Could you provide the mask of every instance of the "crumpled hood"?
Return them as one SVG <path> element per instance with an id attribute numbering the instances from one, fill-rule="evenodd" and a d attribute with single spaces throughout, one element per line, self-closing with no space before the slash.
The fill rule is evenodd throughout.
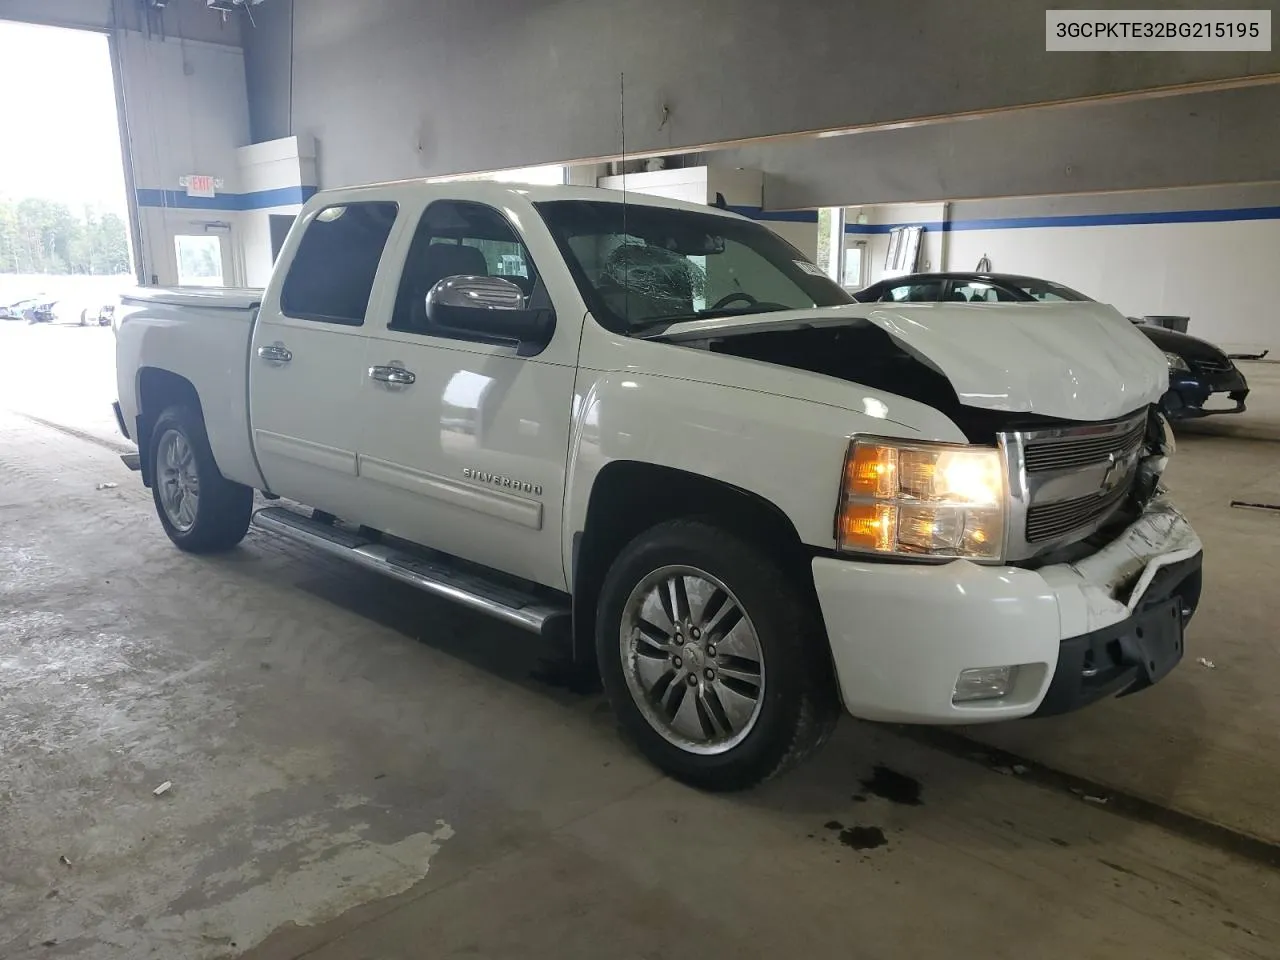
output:
<path id="1" fill-rule="evenodd" d="M 662 340 L 677 341 L 769 330 L 864 321 L 880 327 L 903 348 L 946 376 L 963 406 L 1089 421 L 1112 419 L 1158 400 L 1168 387 L 1168 367 L 1162 352 L 1111 305 L 1091 302 L 1054 303 L 962 304 L 958 303 L 864 304 L 693 321 L 674 325 L 659 335 Z"/>

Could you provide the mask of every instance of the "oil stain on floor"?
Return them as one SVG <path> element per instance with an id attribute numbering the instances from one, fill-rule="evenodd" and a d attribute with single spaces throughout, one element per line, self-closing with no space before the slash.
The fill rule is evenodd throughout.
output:
<path id="1" fill-rule="evenodd" d="M 876 826 L 865 826 L 857 825 L 846 827 L 840 821 L 832 820 L 824 824 L 826 829 L 836 832 L 839 840 L 842 844 L 856 850 L 860 851 L 873 849 L 887 845 L 888 841 L 882 829 Z"/>
<path id="2" fill-rule="evenodd" d="M 916 806 L 922 805 L 922 785 L 918 780 L 893 770 L 883 765 L 878 765 L 873 768 L 872 777 L 860 781 L 865 791 L 881 798 L 897 804 Z"/>

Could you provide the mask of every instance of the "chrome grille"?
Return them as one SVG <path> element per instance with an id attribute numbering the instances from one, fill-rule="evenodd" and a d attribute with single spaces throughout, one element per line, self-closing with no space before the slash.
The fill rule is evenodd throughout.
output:
<path id="1" fill-rule="evenodd" d="M 1092 526 L 1096 522 L 1104 519 L 1122 502 L 1132 486 L 1133 477 L 1109 493 L 1091 495 L 1053 503 L 1033 506 L 1027 511 L 1026 532 L 1026 542 L 1036 544 L 1066 538 L 1076 530 Z"/>
<path id="2" fill-rule="evenodd" d="M 1028 439 L 1025 446 L 1024 463 L 1028 474 L 1077 467 L 1108 461 L 1112 456 L 1118 459 L 1130 454 L 1141 445 L 1146 428 L 1145 417 L 1121 433 L 1110 432 L 1100 435 L 1090 435 L 1092 429 L 1106 429 L 1112 425 L 1101 428 L 1084 428 L 1078 433 L 1040 440 Z"/>
<path id="3" fill-rule="evenodd" d="M 1106 422 L 1078 424 L 1001 434 L 998 439 L 1005 452 L 1011 496 L 1005 546 L 1005 560 L 1029 559 L 1055 546 L 1081 540 L 1103 526 L 1126 499 L 1133 486 L 1143 452 L 1149 413 L 1145 408 L 1126 417 Z"/>

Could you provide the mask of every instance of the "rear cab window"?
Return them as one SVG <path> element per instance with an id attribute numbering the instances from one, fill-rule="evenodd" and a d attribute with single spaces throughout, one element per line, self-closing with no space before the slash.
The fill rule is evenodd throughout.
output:
<path id="1" fill-rule="evenodd" d="M 280 301 L 281 313 L 291 318 L 354 326 L 363 325 L 379 264 L 398 212 L 398 205 L 390 200 L 337 204 L 323 208 L 312 218 L 297 248 L 282 287 Z"/>

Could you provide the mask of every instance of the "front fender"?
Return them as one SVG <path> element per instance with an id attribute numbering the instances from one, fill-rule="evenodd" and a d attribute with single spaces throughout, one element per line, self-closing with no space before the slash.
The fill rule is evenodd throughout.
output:
<path id="1" fill-rule="evenodd" d="M 844 460 L 850 437 L 857 434 L 891 435 L 922 439 L 936 439 L 903 425 L 835 406 L 738 387 L 635 372 L 594 372 L 580 369 L 575 399 L 564 516 L 565 570 L 574 571 L 571 547 L 575 534 L 584 529 L 593 485 L 602 468 L 613 461 L 637 461 L 681 470 L 748 491 L 778 508 L 790 521 L 804 544 L 817 548 L 835 547 L 834 520 Z M 957 428 L 955 439 L 964 442 Z"/>

